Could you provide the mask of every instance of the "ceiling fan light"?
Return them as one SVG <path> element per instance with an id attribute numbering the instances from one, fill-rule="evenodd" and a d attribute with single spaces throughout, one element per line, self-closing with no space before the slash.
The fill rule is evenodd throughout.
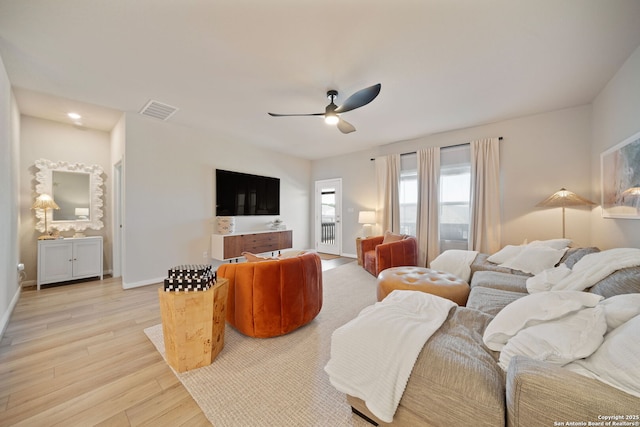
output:
<path id="1" fill-rule="evenodd" d="M 329 125 L 335 125 L 339 122 L 339 118 L 335 113 L 333 114 L 326 114 L 325 117 L 325 123 Z"/>

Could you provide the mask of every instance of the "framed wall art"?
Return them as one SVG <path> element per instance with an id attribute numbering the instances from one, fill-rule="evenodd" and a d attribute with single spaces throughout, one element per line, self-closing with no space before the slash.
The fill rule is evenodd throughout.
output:
<path id="1" fill-rule="evenodd" d="M 617 218 L 640 219 L 640 131 L 634 135 L 605 151 L 601 155 L 601 196 L 602 216 L 606 218 Z"/>

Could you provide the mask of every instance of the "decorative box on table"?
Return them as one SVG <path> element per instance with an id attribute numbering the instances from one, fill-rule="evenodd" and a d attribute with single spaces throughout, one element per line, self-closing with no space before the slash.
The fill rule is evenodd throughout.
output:
<path id="1" fill-rule="evenodd" d="M 182 265 L 168 269 L 168 278 L 164 280 L 164 291 L 203 291 L 208 289 L 214 284 L 214 274 L 210 265 Z"/>
<path id="2" fill-rule="evenodd" d="M 209 365 L 224 347 L 225 313 L 227 300 L 228 280 L 223 278 L 214 281 L 211 269 L 186 268 L 180 266 L 169 270 L 169 277 L 165 281 L 165 287 L 158 289 L 166 357 L 167 361 L 176 371 L 181 372 Z M 167 286 L 174 287 L 168 291 Z"/>

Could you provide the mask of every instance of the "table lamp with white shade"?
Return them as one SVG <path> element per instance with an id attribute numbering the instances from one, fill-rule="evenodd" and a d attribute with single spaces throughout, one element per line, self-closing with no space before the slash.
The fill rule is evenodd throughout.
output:
<path id="1" fill-rule="evenodd" d="M 370 236 L 372 231 L 372 226 L 376 224 L 376 215 L 375 211 L 359 211 L 358 223 L 363 224 L 363 232 L 365 237 Z"/>
<path id="2" fill-rule="evenodd" d="M 37 238 L 40 240 L 55 239 L 50 234 L 48 230 L 47 217 L 47 209 L 60 209 L 52 197 L 47 194 L 42 194 L 37 197 L 33 205 L 32 204 L 32 209 L 44 209 L 44 224 L 45 222 L 44 234 Z"/>

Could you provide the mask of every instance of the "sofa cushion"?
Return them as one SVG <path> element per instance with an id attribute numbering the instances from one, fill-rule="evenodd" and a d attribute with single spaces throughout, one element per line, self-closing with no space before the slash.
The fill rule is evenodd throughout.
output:
<path id="1" fill-rule="evenodd" d="M 603 421 L 603 415 L 622 414 L 637 414 L 640 406 L 640 399 L 593 379 L 582 376 L 561 367 L 538 361 L 522 356 L 517 356 L 512 359 L 508 370 L 506 399 L 508 411 L 507 423 L 508 427 L 534 427 L 560 425 L 568 420 L 574 421 L 573 425 L 587 425 L 588 421 L 595 423 Z"/>
<path id="2" fill-rule="evenodd" d="M 458 306 L 450 313 L 449 317 L 441 327 L 426 343 L 416 362 L 399 407 L 398 411 L 409 410 L 417 413 L 431 425 L 478 425 L 478 420 L 482 420 L 482 425 L 504 425 L 505 415 L 504 401 L 505 391 L 505 375 L 496 363 L 498 355 L 485 347 L 482 341 L 482 333 L 492 318 L 490 315 Z"/>
<path id="3" fill-rule="evenodd" d="M 498 313 L 505 307 L 512 302 L 527 295 L 527 294 L 520 292 L 516 292 L 499 289 L 495 289 L 486 287 L 474 287 L 471 290 L 466 307 L 494 316 Z"/>
<path id="4" fill-rule="evenodd" d="M 567 267 L 571 269 L 582 257 L 591 253 L 600 252 L 599 248 L 595 247 L 587 247 L 585 248 L 570 248 L 564 255 L 560 260 L 559 264 L 564 263 Z"/>
<path id="5" fill-rule="evenodd" d="M 470 285 L 472 288 L 477 287 L 484 287 L 509 291 L 527 293 L 526 283 L 528 276 L 517 275 L 500 272 L 488 271 L 478 271 L 473 277 Z"/>
<path id="6" fill-rule="evenodd" d="M 601 280 L 589 289 L 589 292 L 601 295 L 607 298 L 617 295 L 633 293 L 640 293 L 640 266 L 636 267 L 631 267 L 618 270 Z"/>

